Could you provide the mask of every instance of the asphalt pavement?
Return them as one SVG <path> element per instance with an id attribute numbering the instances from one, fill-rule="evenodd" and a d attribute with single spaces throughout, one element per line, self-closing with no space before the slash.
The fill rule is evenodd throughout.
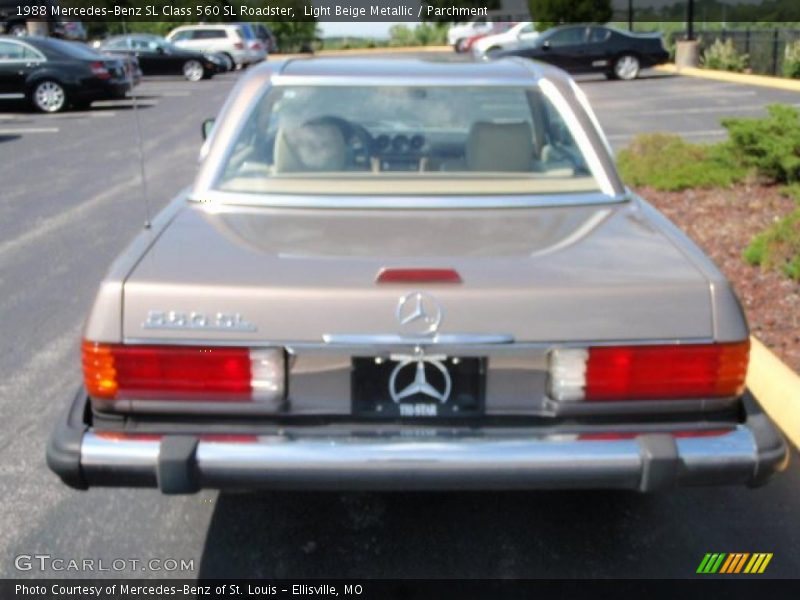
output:
<path id="1" fill-rule="evenodd" d="M 115 256 L 141 228 L 146 212 L 139 172 L 137 113 L 144 144 L 147 197 L 153 213 L 191 181 L 197 165 L 201 121 L 215 114 L 240 74 L 232 73 L 192 84 L 178 79 L 146 80 L 139 88 L 140 108 L 135 115 L 130 101 L 101 103 L 88 111 L 45 116 L 0 104 L 0 491 L 0 575 L 4 577 L 78 577 L 93 573 L 15 568 L 16 556 L 44 554 L 68 560 L 161 559 L 193 561 L 192 570 L 180 572 L 127 566 L 121 571 L 94 572 L 99 576 L 434 577 L 691 577 L 706 552 L 772 552 L 768 576 L 789 577 L 800 574 L 800 461 L 795 453 L 791 469 L 761 489 L 730 488 L 686 489 L 651 495 L 601 492 L 477 493 L 303 493 L 217 494 L 165 497 L 152 490 L 96 489 L 81 493 L 65 487 L 44 465 L 44 448 L 54 422 L 79 384 L 79 342 L 82 323 L 99 280 Z M 632 84 L 583 77 L 581 82 L 614 146 L 621 147 L 638 131 L 670 131 L 703 141 L 722 139 L 721 116 L 757 116 L 772 102 L 800 103 L 798 94 L 650 73 Z"/>

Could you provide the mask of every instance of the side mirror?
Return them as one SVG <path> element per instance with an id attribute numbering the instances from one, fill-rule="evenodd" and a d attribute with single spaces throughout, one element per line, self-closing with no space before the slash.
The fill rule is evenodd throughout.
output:
<path id="1" fill-rule="evenodd" d="M 203 140 L 207 140 L 211 134 L 215 123 L 215 119 L 210 118 L 203 121 L 201 129 L 202 133 Z"/>

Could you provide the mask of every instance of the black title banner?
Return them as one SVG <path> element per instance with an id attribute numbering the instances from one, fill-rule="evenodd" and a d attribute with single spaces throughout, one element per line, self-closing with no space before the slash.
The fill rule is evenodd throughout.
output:
<path id="1" fill-rule="evenodd" d="M 752 598 L 765 593 L 772 600 L 797 597 L 798 585 L 796 580 L 710 578 L 689 580 L 386 580 L 106 580 L 0 580 L 0 597 L 4 600 L 145 600 L 232 599 L 247 600 L 255 598 L 308 599 L 354 598 L 360 600 L 377 600 L 434 598 L 441 600 L 452 598 L 535 598 L 580 600 L 586 598 L 614 597 L 619 598 L 673 597 L 690 598 Z"/>
<path id="2" fill-rule="evenodd" d="M 502 21 L 536 19 L 537 9 L 562 1 L 568 8 L 570 0 L 0 0 L 0 21 L 23 18 L 32 20 L 129 21 L 252 21 L 268 20 L 366 22 L 395 21 L 463 21 L 486 18 Z M 697 21 L 735 23 L 740 22 L 783 23 L 800 20 L 800 0 L 591 0 L 599 5 L 609 6 L 612 21 L 665 22 L 670 21 L 683 22 L 690 12 Z M 566 22 L 581 20 L 582 16 L 575 12 L 575 19 L 567 9 L 559 20 Z"/>

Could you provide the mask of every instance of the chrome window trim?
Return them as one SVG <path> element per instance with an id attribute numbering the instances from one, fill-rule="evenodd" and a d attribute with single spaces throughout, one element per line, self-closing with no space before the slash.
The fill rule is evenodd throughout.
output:
<path id="1" fill-rule="evenodd" d="M 587 162 L 590 171 L 599 185 L 602 192 L 609 196 L 614 195 L 615 191 L 611 180 L 586 132 L 582 127 L 569 103 L 554 84 L 546 78 L 542 78 L 539 82 L 539 86 L 543 93 L 551 102 L 567 125 L 569 130 Z"/>
<path id="2" fill-rule="evenodd" d="M 273 347 L 285 347 L 290 353 L 293 349 L 304 350 L 318 350 L 339 352 L 349 349 L 363 351 L 365 344 L 326 343 L 325 340 L 301 342 L 255 339 L 174 338 L 146 338 L 125 336 L 122 341 L 123 344 L 138 345 L 211 346 L 220 347 L 246 347 L 250 348 Z M 525 342 L 466 344 L 471 350 L 484 348 L 488 351 L 547 350 L 562 348 L 579 348 L 603 346 L 683 345 L 689 345 L 717 343 L 715 339 L 708 337 L 689 337 L 676 339 L 653 338 L 649 339 L 628 339 Z M 362 338 L 373 337 L 373 341 L 365 346 L 376 347 L 383 346 L 387 348 L 398 346 L 445 346 L 458 347 L 460 344 L 446 344 L 439 342 L 434 338 L 428 338 L 424 344 L 420 338 L 406 338 L 406 342 L 386 343 L 386 339 L 400 337 L 395 334 L 373 334 Z"/>
<path id="3" fill-rule="evenodd" d="M 467 209 L 556 207 L 615 204 L 627 202 L 632 198 L 629 193 L 612 196 L 597 192 L 531 195 L 422 196 L 326 195 L 254 194 L 211 190 L 200 194 L 191 192 L 187 201 L 206 205 L 211 213 L 215 206 L 241 206 L 287 208 L 342 208 L 365 209 Z"/>

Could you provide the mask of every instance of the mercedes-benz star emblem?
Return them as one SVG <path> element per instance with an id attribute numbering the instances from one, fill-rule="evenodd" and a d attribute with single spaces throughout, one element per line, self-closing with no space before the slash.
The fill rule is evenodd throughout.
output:
<path id="1" fill-rule="evenodd" d="M 389 390 L 392 400 L 399 404 L 401 400 L 419 394 L 430 397 L 444 405 L 451 394 L 452 383 L 451 378 L 445 366 L 438 360 L 427 358 L 411 358 L 402 361 L 397 364 L 391 374 L 389 382 Z M 397 390 L 397 377 L 405 368 L 410 368 L 415 365 L 415 375 L 413 381 L 401 390 Z M 443 381 L 434 386 L 428 379 L 426 372 L 426 365 L 430 365 L 441 373 Z"/>
<path id="2" fill-rule="evenodd" d="M 401 330 L 405 335 L 434 335 L 440 326 L 443 316 L 443 312 L 441 307 L 434 297 L 422 292 L 412 292 L 400 298 L 396 312 Z"/>

